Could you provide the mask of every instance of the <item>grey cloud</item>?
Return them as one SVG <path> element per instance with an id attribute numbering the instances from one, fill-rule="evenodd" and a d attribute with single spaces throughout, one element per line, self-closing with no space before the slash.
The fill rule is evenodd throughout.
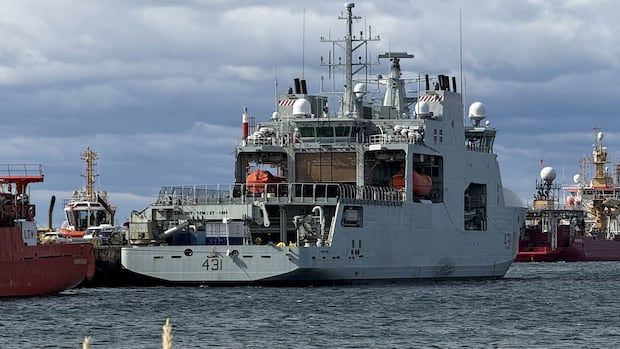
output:
<path id="1" fill-rule="evenodd" d="M 149 197 L 162 185 L 232 181 L 232 153 L 239 130 L 240 115 L 245 105 L 259 121 L 270 117 L 274 103 L 274 78 L 278 76 L 280 93 L 286 90 L 293 78 L 301 75 L 303 6 L 305 10 L 305 75 L 311 91 L 318 91 L 321 75 L 328 75 L 319 65 L 319 57 L 326 56 L 330 46 L 318 42 L 321 36 L 343 37 L 343 23 L 335 17 L 343 10 L 342 3 L 324 0 L 308 5 L 290 2 L 236 1 L 157 1 L 153 0 L 89 2 L 75 0 L 2 2 L 3 14 L 0 19 L 0 113 L 5 121 L 0 128 L 7 136 L 0 151 L 3 162 L 42 162 L 48 166 L 46 182 L 38 187 L 69 192 L 81 183 L 79 153 L 88 144 L 101 152 L 101 180 L 110 192 Z M 466 106 L 475 99 L 485 102 L 492 124 L 499 128 L 497 147 L 506 185 L 528 198 L 537 174 L 537 158 L 568 164 L 590 149 L 588 135 L 594 125 L 607 130 L 610 150 L 617 150 L 618 85 L 620 36 L 615 28 L 620 5 L 607 1 L 441 1 L 358 1 L 356 11 L 382 40 L 371 48 L 371 56 L 391 49 L 416 53 L 415 60 L 402 62 L 408 76 L 427 73 L 459 75 L 459 8 L 463 14 L 464 71 L 466 78 Z M 386 72 L 387 64 L 373 68 L 373 74 Z"/>

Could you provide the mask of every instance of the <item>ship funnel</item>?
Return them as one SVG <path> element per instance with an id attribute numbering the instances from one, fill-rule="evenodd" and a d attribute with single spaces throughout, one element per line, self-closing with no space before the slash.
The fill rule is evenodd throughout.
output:
<path id="1" fill-rule="evenodd" d="M 301 94 L 302 93 L 301 89 L 301 85 L 300 80 L 299 78 L 294 78 L 295 93 L 297 94 Z"/>
<path id="2" fill-rule="evenodd" d="M 245 107 L 242 116 L 242 139 L 247 139 L 249 135 L 249 116 L 247 111 L 247 107 Z"/>

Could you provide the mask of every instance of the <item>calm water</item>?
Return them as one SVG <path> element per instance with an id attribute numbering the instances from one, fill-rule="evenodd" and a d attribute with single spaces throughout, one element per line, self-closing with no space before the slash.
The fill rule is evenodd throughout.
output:
<path id="1" fill-rule="evenodd" d="M 71 290 L 56 296 L 0 300 L 0 348 L 79 348 L 84 335 L 91 335 L 91 348 L 161 348 L 161 328 L 166 317 L 171 318 L 175 348 L 449 348 L 464 347 L 531 348 L 620 348 L 620 263 L 559 263 L 554 264 L 514 264 L 504 279 L 488 281 L 457 281 L 329 287 L 283 288 L 238 287 L 234 288 L 108 288 Z"/>

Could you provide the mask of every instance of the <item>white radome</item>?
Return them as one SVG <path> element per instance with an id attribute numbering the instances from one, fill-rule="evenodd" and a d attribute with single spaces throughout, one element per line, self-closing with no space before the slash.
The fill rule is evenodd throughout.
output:
<path id="1" fill-rule="evenodd" d="M 307 100 L 303 98 L 299 98 L 294 102 L 293 107 L 293 116 L 297 117 L 301 117 L 305 116 L 309 117 L 311 114 L 311 106 L 308 100 Z"/>
<path id="2" fill-rule="evenodd" d="M 470 105 L 469 110 L 469 117 L 471 118 L 476 117 L 481 118 L 485 118 L 486 116 L 486 108 L 484 104 L 480 102 L 475 102 Z"/>
<path id="3" fill-rule="evenodd" d="M 582 183 L 582 175 L 580 174 L 575 174 L 573 177 L 573 182 L 577 184 Z"/>
<path id="4" fill-rule="evenodd" d="M 367 88 L 365 83 L 359 83 L 355 84 L 353 91 L 356 97 L 357 98 L 359 99 L 360 98 L 367 93 Z"/>
<path id="5" fill-rule="evenodd" d="M 479 126 L 480 125 L 480 121 L 486 118 L 486 108 L 484 104 L 480 102 L 475 102 L 470 105 L 468 117 L 472 120 L 475 126 Z"/>
<path id="6" fill-rule="evenodd" d="M 556 171 L 551 167 L 544 167 L 540 172 L 540 178 L 544 181 L 548 183 L 552 183 L 556 177 Z"/>
<path id="7" fill-rule="evenodd" d="M 424 101 L 420 101 L 415 104 L 415 110 L 416 114 L 421 115 L 426 115 L 430 113 L 430 107 L 428 103 Z"/>

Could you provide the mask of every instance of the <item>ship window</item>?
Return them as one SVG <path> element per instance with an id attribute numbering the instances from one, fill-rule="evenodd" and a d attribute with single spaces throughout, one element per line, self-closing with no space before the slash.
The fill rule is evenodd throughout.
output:
<path id="1" fill-rule="evenodd" d="M 68 212 L 70 211 L 67 211 L 65 212 L 67 220 L 69 224 L 70 225 L 74 225 L 75 223 L 73 218 L 75 218 Z"/>
<path id="2" fill-rule="evenodd" d="M 334 131 L 333 127 L 318 127 L 317 130 L 317 137 L 333 137 L 334 133 Z"/>
<path id="3" fill-rule="evenodd" d="M 75 225 L 74 229 L 80 231 L 85 230 L 88 226 L 88 222 L 89 212 L 85 210 L 81 210 L 77 211 L 74 211 Z"/>
<path id="4" fill-rule="evenodd" d="M 335 127 L 335 133 L 336 137 L 348 137 L 350 132 L 350 127 Z"/>
<path id="5" fill-rule="evenodd" d="M 346 227 L 363 227 L 363 208 L 358 206 L 345 206 L 343 209 L 343 216 L 341 224 Z M 353 243 L 354 245 L 354 240 Z"/>
<path id="6" fill-rule="evenodd" d="M 299 130 L 301 137 L 315 137 L 315 128 L 313 127 L 300 127 Z"/>

